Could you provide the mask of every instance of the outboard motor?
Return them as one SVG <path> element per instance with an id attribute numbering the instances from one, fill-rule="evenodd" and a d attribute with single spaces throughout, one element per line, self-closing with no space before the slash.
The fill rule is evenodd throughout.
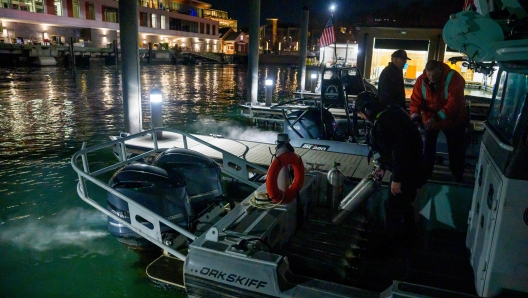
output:
<path id="1" fill-rule="evenodd" d="M 290 139 L 308 138 L 311 139 L 332 139 L 336 132 L 337 126 L 334 116 L 327 110 L 323 108 L 322 117 L 320 108 L 308 108 L 307 110 L 301 111 L 296 111 L 289 114 L 285 120 L 284 127 L 285 133 L 287 133 Z"/>
<path id="2" fill-rule="evenodd" d="M 166 171 L 158 167 L 144 164 L 133 164 L 124 167 L 113 175 L 109 182 L 109 186 L 155 213 L 174 223 L 183 227 L 187 228 L 192 215 L 191 208 L 187 198 L 187 194 L 184 186 L 173 183 L 169 180 L 169 176 Z M 124 225 L 108 216 L 108 231 L 121 242 L 134 247 L 146 248 L 153 245 L 151 243 L 134 232 Z M 115 195 L 109 193 L 107 199 L 107 210 L 130 223 L 130 216 L 128 203 Z M 173 230 L 162 224 L 161 229 L 162 234 Z M 148 226 L 153 224 L 141 218 L 135 218 L 140 222 Z"/>
<path id="3" fill-rule="evenodd" d="M 206 209 L 214 202 L 222 201 L 224 192 L 222 185 L 221 169 L 215 161 L 208 157 L 200 153 L 191 150 L 180 148 L 171 148 L 162 153 L 154 161 L 152 164 L 167 171 L 169 180 L 173 185 L 178 186 L 185 187 L 193 212 L 197 215 L 201 213 Z"/>

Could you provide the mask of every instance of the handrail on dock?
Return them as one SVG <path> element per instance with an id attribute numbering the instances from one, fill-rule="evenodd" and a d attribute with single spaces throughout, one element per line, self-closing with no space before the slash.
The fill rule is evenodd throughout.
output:
<path id="1" fill-rule="evenodd" d="M 197 238 L 193 233 L 169 221 L 115 190 L 96 177 L 115 170 L 129 164 L 165 150 L 158 147 L 157 132 L 168 132 L 182 135 L 184 148 L 188 149 L 188 138 L 199 143 L 222 153 L 222 172 L 247 184 L 256 187 L 260 185 L 248 180 L 249 167 L 258 172 L 266 173 L 267 169 L 242 159 L 195 136 L 176 130 L 165 128 L 154 128 L 137 134 L 117 138 L 112 141 L 86 148 L 85 142 L 81 149 L 72 156 L 71 163 L 73 169 L 77 172 L 79 179 L 77 191 L 80 198 L 103 213 L 129 228 L 136 233 L 182 260 L 185 260 L 186 256 L 163 243 L 161 231 L 161 223 L 173 229 L 191 240 Z M 87 181 L 91 182 L 98 187 L 128 203 L 130 215 L 130 223 L 109 211 L 105 207 L 88 196 Z M 119 161 L 109 166 L 94 171 L 90 171 L 90 163 L 88 159 L 88 155 L 117 145 Z M 137 155 L 128 157 L 126 153 L 126 142 L 147 135 L 152 135 L 153 149 Z M 139 216 L 153 224 L 152 229 L 137 221 L 135 216 Z M 234 169 L 231 165 L 235 165 Z"/>

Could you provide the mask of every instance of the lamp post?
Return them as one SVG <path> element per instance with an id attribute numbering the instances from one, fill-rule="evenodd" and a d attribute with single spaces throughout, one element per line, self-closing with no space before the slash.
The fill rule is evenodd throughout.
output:
<path id="1" fill-rule="evenodd" d="M 314 84 L 314 81 L 317 79 L 318 75 L 316 73 L 312 73 L 311 76 L 310 88 L 312 93 L 315 93 L 316 84 Z"/>
<path id="2" fill-rule="evenodd" d="M 149 97 L 150 101 L 151 117 L 151 123 L 154 128 L 161 127 L 162 127 L 162 109 L 163 95 L 160 89 L 156 88 L 152 90 L 151 91 Z M 157 131 L 156 134 L 157 139 L 162 139 L 162 131 Z"/>
<path id="3" fill-rule="evenodd" d="M 265 82 L 266 90 L 265 88 L 266 106 L 271 106 L 272 102 L 272 98 L 273 82 L 271 79 L 266 79 Z"/>

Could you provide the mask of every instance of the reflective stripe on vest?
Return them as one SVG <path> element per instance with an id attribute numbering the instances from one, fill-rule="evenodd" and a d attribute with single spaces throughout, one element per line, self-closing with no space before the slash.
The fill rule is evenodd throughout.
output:
<path id="1" fill-rule="evenodd" d="M 450 70 L 446 78 L 445 88 L 444 93 L 444 99 L 447 99 L 448 97 L 448 89 L 450 82 L 451 79 L 455 71 L 454 70 Z M 426 98 L 426 88 L 424 83 L 422 79 L 422 93 L 423 99 L 425 102 Z"/>

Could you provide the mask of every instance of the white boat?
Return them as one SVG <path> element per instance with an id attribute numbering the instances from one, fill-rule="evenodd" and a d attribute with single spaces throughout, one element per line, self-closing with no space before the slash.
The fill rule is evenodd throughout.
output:
<path id="1" fill-rule="evenodd" d="M 164 254 L 147 267 L 147 273 L 153 280 L 183 288 L 189 297 L 509 297 L 527 297 L 528 290 L 528 195 L 524 190 L 528 185 L 528 66 L 528 52 L 523 50 L 528 44 L 528 39 L 496 39 L 492 46 L 484 36 L 496 36 L 501 27 L 493 19 L 465 10 L 450 19 L 444 31 L 444 38 L 450 47 L 466 49 L 477 65 L 494 53 L 499 66 L 498 78 L 480 149 L 472 186 L 442 181 L 429 182 L 420 191 L 415 203 L 421 234 L 415 243 L 407 243 L 401 251 L 377 251 L 374 244 L 379 237 L 385 187 L 378 192 L 369 177 L 344 183 L 347 195 L 338 209 L 330 208 L 328 202 L 338 198 L 327 194 L 326 173 L 315 168 L 303 167 L 293 152 L 284 153 L 284 138 L 278 138 L 277 154 L 264 185 L 265 168 L 193 136 L 175 130 L 156 128 L 137 134 L 118 137 L 104 144 L 82 149 L 72 157 L 72 166 L 79 176 L 78 193 L 81 198 L 108 216 L 110 226 L 119 227 L 138 243 L 143 243 L 143 239 L 163 249 Z M 219 170 L 244 184 L 255 187 L 255 191 L 234 207 L 223 191 Z M 293 185 L 277 193 L 277 169 L 286 161 L 294 165 Z M 120 159 L 114 164 L 97 169 L 97 152 L 114 149 Z M 164 130 L 163 135 L 172 134 L 180 149 L 164 149 L 156 133 Z M 215 151 L 214 160 L 189 150 L 191 141 Z M 150 140 L 149 144 L 132 153 L 137 139 Z M 520 5 L 514 7 L 519 19 L 528 17 Z M 105 190 L 92 192 L 98 197 L 90 197 L 87 190 L 93 187 Z M 347 166 L 354 163 L 351 153 L 345 160 Z M 109 184 L 105 180 L 106 174 L 115 173 Z M 306 154 L 311 149 L 299 148 L 297 154 Z M 471 46 L 461 37 L 473 39 Z M 479 0 L 481 9 L 488 3 Z M 158 210 L 165 204 L 168 209 Z M 112 233 L 118 237 L 127 235 Z"/>
<path id="2" fill-rule="evenodd" d="M 36 65 L 43 66 L 53 66 L 57 64 L 57 62 L 55 58 L 53 57 L 37 57 L 34 62 Z"/>

